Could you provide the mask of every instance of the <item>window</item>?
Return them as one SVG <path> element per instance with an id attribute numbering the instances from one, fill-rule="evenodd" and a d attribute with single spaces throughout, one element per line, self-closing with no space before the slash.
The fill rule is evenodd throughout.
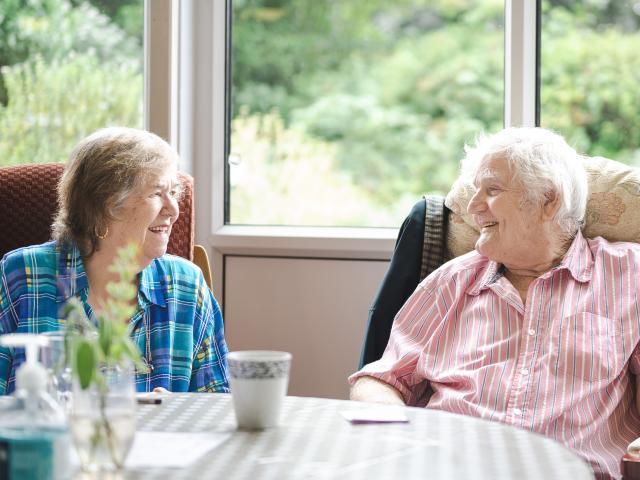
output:
<path id="1" fill-rule="evenodd" d="M 564 135 L 577 149 L 590 155 L 601 155 L 626 163 L 640 166 L 640 123 L 637 119 L 640 102 L 640 31 L 640 3 L 635 1 L 612 0 L 573 2 L 547 0 L 543 2 L 541 46 L 541 126 L 553 129 Z"/>
<path id="2" fill-rule="evenodd" d="M 417 198 L 428 192 L 445 193 L 455 179 L 464 144 L 472 142 L 479 131 L 500 129 L 503 124 L 504 3 L 500 0 L 423 1 L 341 0 L 232 0 L 230 153 L 227 166 L 229 214 L 225 221 L 232 224 L 397 227 Z"/>
<path id="3" fill-rule="evenodd" d="M 42 162 L 64 162 L 77 141 L 96 129 L 111 125 L 141 127 L 143 123 L 143 0 L 49 0 L 26 2 L 2 2 L 0 9 L 0 114 L 0 165 Z"/>

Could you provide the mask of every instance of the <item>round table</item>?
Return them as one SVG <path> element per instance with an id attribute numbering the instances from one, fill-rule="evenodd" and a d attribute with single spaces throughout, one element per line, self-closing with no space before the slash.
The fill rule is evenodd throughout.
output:
<path id="1" fill-rule="evenodd" d="M 573 480 L 592 479 L 593 474 L 588 464 L 564 446 L 540 435 L 498 423 L 422 408 L 405 408 L 410 423 L 352 425 L 342 417 L 341 412 L 371 406 L 356 402 L 316 398 L 286 397 L 281 426 L 259 432 L 237 431 L 230 394 L 173 394 L 164 396 L 162 405 L 141 405 L 138 410 L 137 431 L 188 432 L 214 432 L 227 434 L 228 438 L 186 468 L 177 470 L 147 469 L 143 471 L 126 471 L 125 478 L 175 478 L 274 479 L 448 479 L 529 479 L 564 478 Z"/>

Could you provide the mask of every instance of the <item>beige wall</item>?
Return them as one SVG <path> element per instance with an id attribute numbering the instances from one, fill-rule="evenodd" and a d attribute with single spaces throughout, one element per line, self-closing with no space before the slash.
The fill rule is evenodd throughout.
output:
<path id="1" fill-rule="evenodd" d="M 226 256 L 224 263 L 224 310 L 226 337 L 230 350 L 257 349 L 284 350 L 293 353 L 293 359 L 289 395 L 337 398 L 347 398 L 348 392 L 346 377 L 356 369 L 367 319 L 368 310 L 388 265 L 387 261 L 275 258 L 264 257 Z"/>

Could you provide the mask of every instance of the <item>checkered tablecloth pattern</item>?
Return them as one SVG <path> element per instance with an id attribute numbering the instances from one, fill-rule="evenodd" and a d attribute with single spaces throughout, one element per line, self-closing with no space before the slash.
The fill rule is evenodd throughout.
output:
<path id="1" fill-rule="evenodd" d="M 265 480 L 280 479 L 469 479 L 541 479 L 562 478 L 574 480 L 592 479 L 593 475 L 588 465 L 564 446 L 539 435 L 496 423 L 431 410 L 411 408 L 406 409 L 410 422 L 405 424 L 351 425 L 340 415 L 341 411 L 362 408 L 362 403 L 315 398 L 287 397 L 281 427 L 258 432 L 236 431 L 231 395 L 223 394 L 172 394 L 164 397 L 162 405 L 141 405 L 138 411 L 138 431 L 214 432 L 231 434 L 228 439 L 184 470 L 164 470 L 127 471 L 124 476 L 133 479 L 186 479 L 211 478 Z"/>

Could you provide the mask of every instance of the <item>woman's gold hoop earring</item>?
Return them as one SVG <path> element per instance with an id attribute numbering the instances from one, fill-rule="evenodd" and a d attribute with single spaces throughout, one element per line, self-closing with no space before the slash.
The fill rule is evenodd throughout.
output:
<path id="1" fill-rule="evenodd" d="M 105 234 L 102 234 L 98 233 L 97 226 L 96 229 L 95 233 L 98 239 L 103 240 L 108 236 L 109 231 L 108 226 L 106 229 L 104 233 Z"/>

